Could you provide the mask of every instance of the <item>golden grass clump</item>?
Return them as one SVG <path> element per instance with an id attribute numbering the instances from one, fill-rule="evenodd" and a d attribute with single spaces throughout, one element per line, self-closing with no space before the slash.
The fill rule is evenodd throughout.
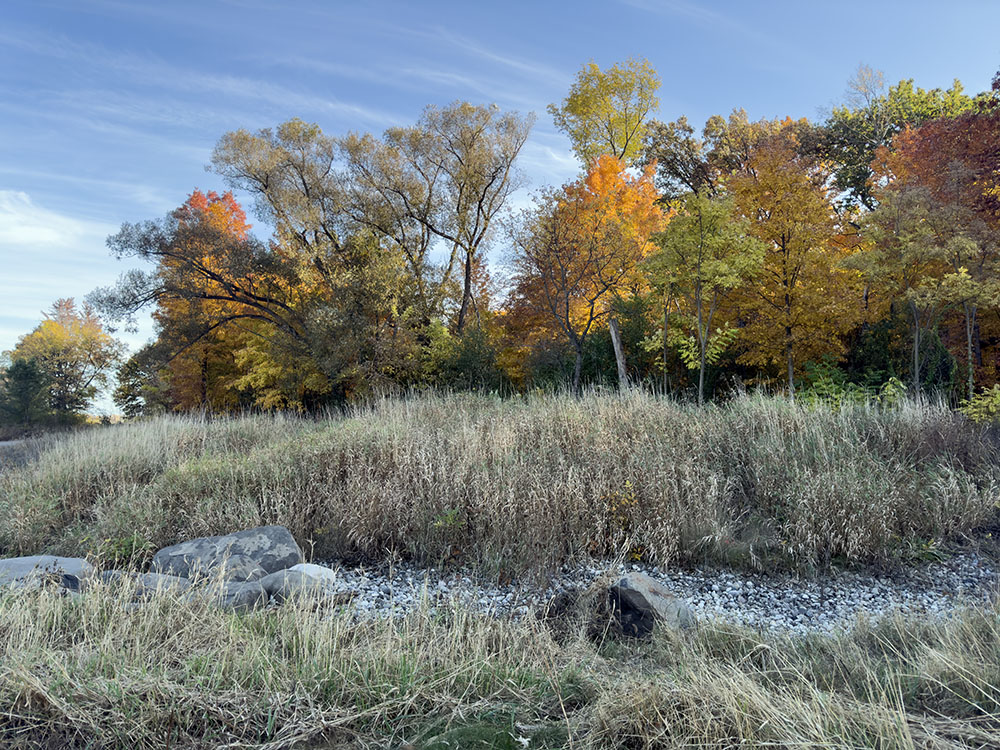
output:
<path id="1" fill-rule="evenodd" d="M 1000 612 L 995 605 L 934 622 L 899 618 L 876 625 L 861 623 L 849 633 L 795 637 L 760 633 L 707 621 L 691 632 L 659 632 L 652 641 L 592 642 L 581 628 L 564 628 L 557 639 L 538 621 L 510 622 L 453 608 L 422 608 L 401 618 L 357 621 L 346 611 L 324 612 L 305 605 L 238 615 L 161 593 L 141 607 L 129 607 L 130 592 L 103 586 L 75 599 L 44 592 L 0 596 L 0 741 L 3 748 L 125 749 L 235 747 L 262 749 L 413 746 L 422 750 L 449 747 L 689 748 L 694 747 L 982 748 L 995 746 L 1000 735 Z"/>

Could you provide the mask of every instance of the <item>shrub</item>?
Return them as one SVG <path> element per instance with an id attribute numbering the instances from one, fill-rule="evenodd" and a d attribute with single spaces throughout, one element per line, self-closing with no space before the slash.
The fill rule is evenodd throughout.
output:
<path id="1" fill-rule="evenodd" d="M 982 424 L 993 422 L 1000 422 L 1000 383 L 991 389 L 976 395 L 964 403 L 960 409 L 971 421 Z"/>

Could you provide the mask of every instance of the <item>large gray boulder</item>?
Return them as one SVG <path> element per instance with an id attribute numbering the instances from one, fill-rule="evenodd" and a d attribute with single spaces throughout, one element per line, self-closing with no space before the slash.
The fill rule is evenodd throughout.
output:
<path id="1" fill-rule="evenodd" d="M 155 572 L 190 578 L 204 577 L 216 572 L 224 565 L 233 569 L 232 560 L 239 558 L 235 567 L 244 568 L 249 561 L 255 564 L 266 574 L 286 569 L 303 561 L 302 552 L 287 528 L 279 526 L 266 526 L 221 536 L 199 538 L 165 548 L 157 552 L 152 561 L 151 569 Z"/>
<path id="2" fill-rule="evenodd" d="M 47 583 L 74 591 L 79 590 L 81 579 L 86 579 L 94 573 L 94 568 L 86 559 L 61 557 L 48 555 L 38 555 L 0 560 L 0 587 L 11 586 L 22 588 L 38 588 Z"/>
<path id="3" fill-rule="evenodd" d="M 645 573 L 633 572 L 625 575 L 609 589 L 609 596 L 616 622 L 623 634 L 636 637 L 648 636 L 656 625 L 660 624 L 677 629 L 690 628 L 694 623 L 694 617 L 687 605 L 673 596 L 663 585 Z"/>

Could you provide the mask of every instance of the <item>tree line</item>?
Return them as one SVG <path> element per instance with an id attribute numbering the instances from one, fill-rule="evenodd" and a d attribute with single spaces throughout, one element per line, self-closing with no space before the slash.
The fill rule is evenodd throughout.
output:
<path id="1" fill-rule="evenodd" d="M 29 419 L 34 407 L 50 415 L 80 413 L 112 370 L 117 374 L 116 402 L 128 417 L 173 410 L 316 409 L 382 392 L 434 386 L 511 391 L 561 385 L 618 384 L 684 394 L 703 403 L 740 383 L 776 387 L 791 396 L 825 387 L 876 392 L 888 385 L 968 400 L 1000 389 L 1000 72 L 991 90 L 969 96 L 957 80 L 950 89 L 923 90 L 908 79 L 887 87 L 879 73 L 863 66 L 850 83 L 848 99 L 822 122 L 788 118 L 753 121 L 739 108 L 696 129 L 687 119 L 656 121 L 660 77 L 645 60 L 630 60 L 602 70 L 594 63 L 583 66 L 563 101 L 549 106 L 555 125 L 569 137 L 582 169 L 575 181 L 535 191 L 528 207 L 514 212 L 511 197 L 526 184 L 516 164 L 535 117 L 465 102 L 427 107 L 413 126 L 334 136 L 298 119 L 256 132 L 238 130 L 221 136 L 210 164 L 232 190 L 222 194 L 197 191 L 165 218 L 125 225 L 107 241 L 116 257 L 145 263 L 89 297 L 81 312 L 64 300 L 8 354 L 0 394 L 4 419 Z M 156 338 L 127 359 L 96 316 L 119 325 L 152 308 Z M 234 191 L 250 197 L 254 214 L 274 231 L 265 240 L 255 236 Z M 58 342 L 88 330 L 74 354 Z M 487 264 L 490 250 L 503 254 L 502 264 Z"/>

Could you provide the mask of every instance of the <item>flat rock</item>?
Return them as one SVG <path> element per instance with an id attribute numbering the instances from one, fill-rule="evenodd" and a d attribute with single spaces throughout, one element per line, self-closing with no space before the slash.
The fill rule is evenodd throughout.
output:
<path id="1" fill-rule="evenodd" d="M 240 612 L 244 612 L 264 606 L 268 600 L 268 594 L 259 582 L 230 582 L 228 583 L 214 584 L 189 590 L 185 595 L 185 599 L 205 602 L 215 606 Z"/>
<path id="2" fill-rule="evenodd" d="M 645 573 L 639 572 L 632 572 L 625 575 L 609 589 L 609 596 L 619 628 L 626 635 L 638 637 L 649 635 L 656 625 L 660 624 L 677 629 L 688 628 L 694 624 L 694 618 L 687 604 L 676 598 L 660 583 Z"/>
<path id="3" fill-rule="evenodd" d="M 248 560 L 257 565 L 267 574 L 286 569 L 303 561 L 302 552 L 287 528 L 279 526 L 266 526 L 221 536 L 198 538 L 162 549 L 154 556 L 151 567 L 152 571 L 188 578 L 206 576 L 233 558 L 240 558 L 240 566 Z"/>
<path id="4" fill-rule="evenodd" d="M 182 592 L 188 590 L 192 585 L 189 579 L 181 577 L 155 573 L 146 573 L 137 575 L 137 580 L 142 587 L 148 591 L 173 591 Z"/>
<path id="5" fill-rule="evenodd" d="M 87 560 L 79 558 L 70 558 L 47 555 L 38 555 L 0 560 L 0 586 L 31 580 L 40 580 L 46 576 L 54 581 L 57 576 L 64 579 L 62 585 L 71 590 L 79 589 L 79 580 L 93 574 L 94 568 Z"/>
<path id="6" fill-rule="evenodd" d="M 111 570 L 104 571 L 99 575 L 99 579 L 102 583 L 111 585 L 123 582 L 127 580 L 133 582 L 136 587 L 136 597 L 143 598 L 158 592 L 168 592 L 178 594 L 185 592 L 190 589 L 192 585 L 189 579 L 176 576 L 154 573 L 147 573 L 143 574 L 132 572 Z"/>

